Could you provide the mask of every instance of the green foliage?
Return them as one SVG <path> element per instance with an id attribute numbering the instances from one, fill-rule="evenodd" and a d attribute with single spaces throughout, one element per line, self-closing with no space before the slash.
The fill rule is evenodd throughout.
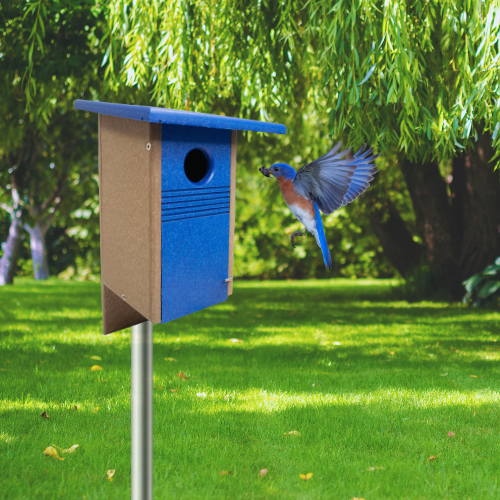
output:
<path id="1" fill-rule="evenodd" d="M 350 144 L 359 145 L 366 140 L 380 151 L 403 151 L 412 159 L 449 158 L 470 145 L 478 130 L 491 132 L 498 153 L 500 142 L 500 5 L 499 0 L 443 1 L 411 1 L 389 0 L 378 5 L 370 0 L 339 1 L 334 4 L 320 0 L 279 2 L 222 0 L 216 3 L 197 0 L 162 3 L 126 0 L 111 0 L 107 5 L 108 30 L 107 73 L 114 82 L 151 90 L 153 102 L 175 108 L 212 111 L 218 102 L 230 101 L 242 116 L 277 117 L 277 109 L 296 116 L 295 106 L 305 98 L 330 117 L 328 131 L 335 137 L 347 137 Z"/>
<path id="2" fill-rule="evenodd" d="M 495 304 L 500 306 L 500 257 L 498 257 L 493 264 L 489 265 L 480 273 L 474 275 L 469 278 L 463 283 L 467 292 L 463 299 L 463 303 L 469 303 L 477 307 Z"/>
<path id="3" fill-rule="evenodd" d="M 7 209 L 14 198 L 19 196 L 23 222 L 32 225 L 38 222 L 48 229 L 46 239 L 50 272 L 58 273 L 78 260 L 82 262 L 92 261 L 90 268 L 95 269 L 99 259 L 98 220 L 97 215 L 90 221 L 90 234 L 97 234 L 97 238 L 79 239 L 74 230 L 80 226 L 78 212 L 89 207 L 95 212 L 98 187 L 97 170 L 97 121 L 88 114 L 76 113 L 73 109 L 73 101 L 78 98 L 95 98 L 103 85 L 101 63 L 103 56 L 99 43 L 102 36 L 103 17 L 98 4 L 86 0 L 76 1 L 59 0 L 54 2 L 41 1 L 4 3 L 0 11 L 0 83 L 2 90 L 0 98 L 0 204 Z M 23 244 L 20 266 L 22 273 L 29 255 L 25 251 L 28 241 Z M 8 232 L 2 232 L 1 241 Z M 89 222 L 84 221 L 83 226 L 88 226 Z"/>
<path id="4" fill-rule="evenodd" d="M 498 392 L 500 373 L 500 312 L 466 308 L 459 304 L 421 302 L 417 304 L 391 300 L 391 280 L 317 280 L 296 282 L 235 283 L 234 293 L 227 302 L 164 325 L 155 325 L 153 358 L 154 372 L 154 499 L 222 500 L 227 499 L 351 499 L 355 497 L 375 500 L 466 499 L 497 500 L 500 494 L 498 467 L 500 442 Z M 17 278 L 13 287 L 0 289 L 0 485 L 3 498 L 14 500 L 99 499 L 122 500 L 130 497 L 130 329 L 104 337 L 101 332 L 100 287 L 98 283 L 65 283 L 52 279 L 43 283 Z M 66 448 L 79 443 L 79 449 L 62 462 L 41 455 L 50 444 Z M 117 469 L 112 484 L 104 480 L 108 469 Z M 311 480 L 304 483 L 298 474 L 313 472 Z M 192 378 L 186 382 L 175 375 L 182 371 Z M 104 368 L 99 372 L 89 371 L 94 363 Z M 265 478 L 258 477 L 263 467 L 269 471 Z M 296 429 L 301 436 L 283 436 Z M 221 470 L 230 470 L 232 475 L 220 476 Z M 244 342 L 235 344 L 228 341 L 236 337 Z M 46 410 L 49 420 L 39 416 Z"/>

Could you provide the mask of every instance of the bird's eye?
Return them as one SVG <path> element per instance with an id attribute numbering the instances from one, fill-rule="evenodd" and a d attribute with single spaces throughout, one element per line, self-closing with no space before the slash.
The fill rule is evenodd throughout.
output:
<path id="1" fill-rule="evenodd" d="M 278 167 L 274 167 L 273 171 L 274 169 L 274 171 L 278 171 Z"/>

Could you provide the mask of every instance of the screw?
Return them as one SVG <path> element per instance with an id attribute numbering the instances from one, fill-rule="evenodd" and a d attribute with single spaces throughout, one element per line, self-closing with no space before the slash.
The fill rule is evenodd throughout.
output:
<path id="1" fill-rule="evenodd" d="M 122 299 L 125 300 L 126 300 L 125 297 L 124 293 L 123 295 L 122 293 Z"/>
<path id="2" fill-rule="evenodd" d="M 151 144 L 148 142 L 146 145 L 147 152 L 148 151 L 152 150 L 151 149 Z"/>

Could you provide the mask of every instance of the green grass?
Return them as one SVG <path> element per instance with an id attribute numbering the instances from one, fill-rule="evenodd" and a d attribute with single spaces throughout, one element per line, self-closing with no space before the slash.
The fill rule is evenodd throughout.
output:
<path id="1" fill-rule="evenodd" d="M 154 326 L 154 386 L 154 411 L 154 499 L 352 499 L 500 499 L 500 406 L 500 312 L 440 303 L 408 303 L 396 300 L 391 282 L 336 280 L 316 282 L 236 283 L 234 294 L 226 303 L 168 324 Z M 130 497 L 130 331 L 124 331 L 105 337 L 100 333 L 100 286 L 92 283 L 35 282 L 21 279 L 15 286 L 0 289 L 0 497 L 10 499 L 125 499 Z M 41 454 L 51 443 L 66 449 L 77 443 L 81 447 L 62 462 Z M 117 469 L 113 483 L 104 480 L 107 469 Z M 175 375 L 180 371 L 193 378 L 184 382 Z M 285 431 L 299 431 L 299 437 L 284 437 Z M 314 473 L 309 481 L 300 480 L 299 474 Z M 103 371 L 90 372 L 92 364 L 101 364 Z M 260 469 L 269 469 L 266 477 L 258 478 Z M 231 344 L 230 338 L 242 339 L 242 343 Z M 46 410 L 50 420 L 39 417 Z M 233 472 L 221 477 L 221 470 Z"/>

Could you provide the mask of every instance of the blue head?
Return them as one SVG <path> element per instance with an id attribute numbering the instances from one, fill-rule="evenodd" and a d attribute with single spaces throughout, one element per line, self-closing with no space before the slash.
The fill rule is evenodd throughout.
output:
<path id="1" fill-rule="evenodd" d="M 271 175 L 278 179 L 281 178 L 286 181 L 295 179 L 296 173 L 295 169 L 289 165 L 284 163 L 277 163 L 268 168 L 262 167 L 258 170 L 267 177 Z"/>

